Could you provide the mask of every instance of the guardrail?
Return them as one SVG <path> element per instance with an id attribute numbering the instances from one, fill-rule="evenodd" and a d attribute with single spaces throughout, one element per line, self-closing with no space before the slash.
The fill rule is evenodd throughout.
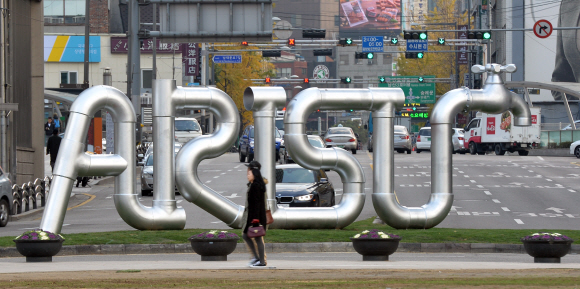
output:
<path id="1" fill-rule="evenodd" d="M 49 191 L 50 185 L 52 180 L 50 177 L 46 177 L 43 179 L 37 179 L 33 182 L 24 183 L 22 186 L 14 185 L 12 187 L 13 203 L 12 208 L 11 215 L 15 215 L 23 213 L 46 205 L 46 201 Z"/>
<path id="2" fill-rule="evenodd" d="M 540 142 L 540 148 L 569 148 L 572 143 L 576 141 L 580 140 L 580 130 L 551 130 L 547 131 L 541 131 Z"/>

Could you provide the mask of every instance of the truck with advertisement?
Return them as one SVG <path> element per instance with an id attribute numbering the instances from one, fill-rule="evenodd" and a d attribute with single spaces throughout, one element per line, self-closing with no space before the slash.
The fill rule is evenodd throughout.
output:
<path id="1" fill-rule="evenodd" d="M 496 155 L 504 155 L 506 151 L 512 153 L 517 151 L 520 156 L 524 156 L 528 155 L 531 148 L 538 147 L 540 143 L 541 127 L 540 128 L 541 109 L 537 107 L 531 107 L 532 122 L 532 126 L 517 126 L 513 125 L 513 114 L 509 111 L 499 114 L 490 114 L 479 112 L 476 114 L 476 118 L 472 119 L 465 129 L 465 147 L 473 155 L 478 154 L 482 155 L 490 151 L 494 151 Z"/>

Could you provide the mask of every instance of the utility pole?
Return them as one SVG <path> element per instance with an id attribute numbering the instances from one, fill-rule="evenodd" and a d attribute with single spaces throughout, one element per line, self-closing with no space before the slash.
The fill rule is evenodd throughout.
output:
<path id="1" fill-rule="evenodd" d="M 89 65 L 90 43 L 90 0 L 86 0 L 85 6 L 85 24 L 84 55 L 84 75 L 83 88 L 86 89 L 89 87 Z"/>
<path id="2" fill-rule="evenodd" d="M 157 69 L 156 64 L 156 53 L 157 37 L 153 37 L 153 41 L 152 54 L 153 52 L 152 58 L 153 56 L 152 63 L 152 79 L 155 80 L 156 78 Z M 157 31 L 157 4 L 153 2 L 153 31 Z"/>
<path id="3" fill-rule="evenodd" d="M 139 9 L 139 5 L 138 0 L 128 0 L 129 12 L 129 29 L 127 33 L 129 46 L 127 79 L 128 87 L 127 96 L 131 99 L 137 118 L 136 141 L 141 142 L 141 125 L 142 121 L 140 92 L 141 88 L 141 79 L 140 75 L 141 71 L 140 66 L 140 42 L 138 33 L 140 28 Z"/>
<path id="4" fill-rule="evenodd" d="M 206 71 L 207 54 L 206 47 L 205 43 L 202 43 L 201 46 L 201 85 L 205 86 L 207 81 L 206 78 L 207 78 Z M 204 108 L 201 111 L 201 123 L 203 127 L 203 129 L 206 133 L 208 132 L 208 128 L 205 120 L 205 116 L 206 112 Z"/>
<path id="5" fill-rule="evenodd" d="M 0 0 L 0 99 L 1 103 L 6 103 L 6 96 L 4 86 L 4 70 L 3 61 L 5 53 L 4 48 L 4 14 L 4 1 Z M 8 172 L 7 147 L 7 138 L 6 115 L 6 111 L 0 109 L 0 149 L 1 165 L 4 170 Z"/>

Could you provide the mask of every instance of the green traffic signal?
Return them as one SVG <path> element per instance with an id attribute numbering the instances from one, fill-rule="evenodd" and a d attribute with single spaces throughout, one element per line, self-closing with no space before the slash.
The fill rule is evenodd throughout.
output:
<path id="1" fill-rule="evenodd" d="M 426 40 L 427 38 L 427 34 L 426 32 L 422 32 L 419 34 L 419 38 L 422 40 Z"/>
<path id="2" fill-rule="evenodd" d="M 386 77 L 381 76 L 380 78 L 379 76 L 379 81 L 380 83 L 384 83 L 386 79 L 384 78 Z"/>
<path id="3" fill-rule="evenodd" d="M 351 45 L 353 42 L 351 38 L 347 38 L 346 40 L 346 44 L 349 45 Z"/>
<path id="4" fill-rule="evenodd" d="M 483 39 L 487 39 L 486 40 L 491 38 L 491 32 L 484 32 L 483 35 Z"/>
<path id="5" fill-rule="evenodd" d="M 393 44 L 397 44 L 398 42 L 398 38 L 391 38 L 391 43 Z"/>
<path id="6" fill-rule="evenodd" d="M 413 107 L 413 111 L 416 111 L 417 108 L 415 107 Z"/>
<path id="7" fill-rule="evenodd" d="M 418 80 L 421 84 L 422 83 L 424 82 L 424 78 L 423 77 L 419 77 Z"/>
<path id="8" fill-rule="evenodd" d="M 418 54 L 417 52 L 417 58 L 421 59 L 424 58 L 424 53 L 423 52 L 419 52 Z"/>
<path id="9" fill-rule="evenodd" d="M 440 38 L 439 37 L 438 42 L 440 45 L 444 45 L 446 41 L 445 38 Z"/>
<path id="10" fill-rule="evenodd" d="M 374 53 L 370 52 L 371 53 L 367 53 L 367 58 L 369 59 L 373 59 L 374 57 Z"/>

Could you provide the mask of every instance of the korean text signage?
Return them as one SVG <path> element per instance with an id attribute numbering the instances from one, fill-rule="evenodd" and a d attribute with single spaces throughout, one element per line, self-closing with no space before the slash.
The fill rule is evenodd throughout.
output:
<path id="1" fill-rule="evenodd" d="M 413 52 L 417 52 L 428 51 L 428 40 L 407 40 L 407 50 L 405 51 Z"/>
<path id="2" fill-rule="evenodd" d="M 84 46 L 84 36 L 44 36 L 44 62 L 84 62 L 84 53 L 85 55 Z M 89 62 L 101 62 L 101 45 L 100 36 L 89 36 Z"/>
<path id="3" fill-rule="evenodd" d="M 538 123 L 537 120 L 537 115 L 532 115 L 531 118 L 532 124 L 536 124 Z"/>
<path id="4" fill-rule="evenodd" d="M 200 70 L 200 58 L 199 58 L 201 50 L 199 44 L 195 43 L 183 43 L 182 46 L 182 61 L 185 67 L 184 66 L 185 71 L 184 72 L 185 76 L 199 76 L 201 71 Z"/>
<path id="5" fill-rule="evenodd" d="M 215 55 L 213 58 L 213 62 L 216 63 L 224 64 L 225 63 L 242 63 L 242 56 L 240 55 Z"/>
<path id="6" fill-rule="evenodd" d="M 494 135 L 495 133 L 495 117 L 488 117 L 487 120 L 486 129 L 486 133 L 489 135 Z"/>
<path id="7" fill-rule="evenodd" d="M 362 39 L 362 51 L 365 52 L 383 52 L 383 44 L 384 39 L 383 36 L 363 36 Z"/>
<path id="8" fill-rule="evenodd" d="M 129 49 L 128 46 L 128 42 L 126 37 L 111 37 L 110 39 L 111 43 L 110 48 L 112 53 L 128 53 Z M 177 43 L 164 43 L 160 42 L 160 39 L 157 39 L 156 44 L 157 49 L 155 53 L 173 53 L 174 48 L 177 52 L 181 51 L 183 44 Z M 141 48 L 141 53 L 152 53 L 153 49 L 153 39 L 144 39 L 143 44 Z"/>
<path id="9" fill-rule="evenodd" d="M 461 46 L 457 46 L 457 50 L 462 51 L 457 53 L 457 58 L 458 64 L 468 64 L 468 59 L 467 46 L 463 45 Z M 468 39 L 468 32 L 467 34 L 468 25 L 458 25 L 458 29 L 462 31 L 457 33 L 457 38 L 460 39 Z M 465 45 L 465 42 L 460 43 Z"/>
<path id="10" fill-rule="evenodd" d="M 435 103 L 436 99 L 435 83 L 421 83 L 417 82 L 418 76 L 386 76 L 385 79 L 385 83 L 380 83 L 378 87 L 398 87 L 404 91 L 406 99 L 404 103 L 432 104 Z M 423 76 L 424 79 L 434 78 L 434 76 Z"/>

